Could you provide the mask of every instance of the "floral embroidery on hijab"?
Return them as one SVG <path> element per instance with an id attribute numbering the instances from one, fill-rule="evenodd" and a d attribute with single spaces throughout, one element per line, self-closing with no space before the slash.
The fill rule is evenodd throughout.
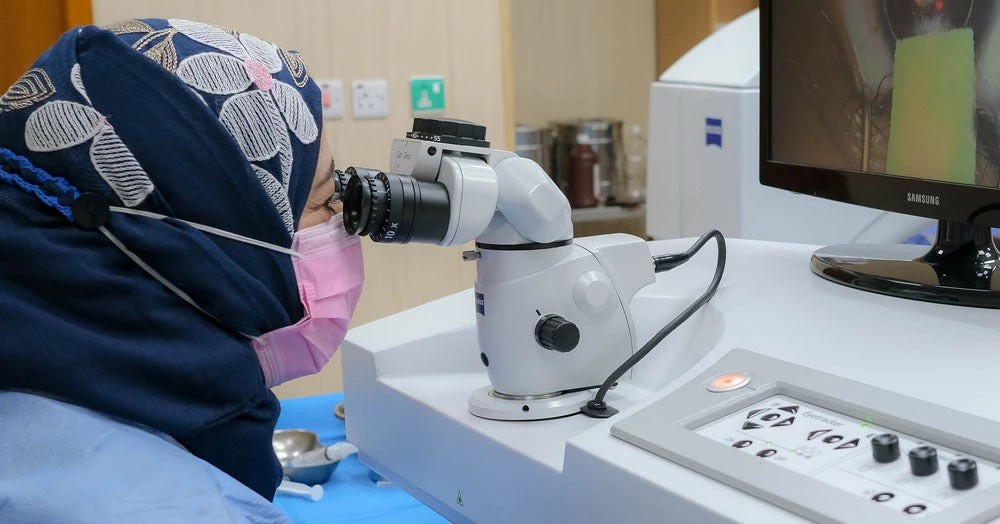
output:
<path id="1" fill-rule="evenodd" d="M 234 138 L 250 161 L 264 161 L 278 156 L 281 164 L 280 178 L 255 164 L 254 171 L 281 214 L 289 233 L 293 232 L 294 226 L 287 190 L 293 163 L 290 131 L 304 144 L 310 144 L 318 138 L 319 131 L 308 106 L 296 88 L 272 77 L 284 67 L 278 47 L 249 34 L 241 33 L 237 35 L 211 25 L 172 18 L 169 25 L 185 36 L 221 52 L 204 52 L 190 56 L 181 61 L 176 72 L 177 76 L 196 90 L 215 95 L 232 95 L 223 103 L 219 116 L 221 122 Z"/>

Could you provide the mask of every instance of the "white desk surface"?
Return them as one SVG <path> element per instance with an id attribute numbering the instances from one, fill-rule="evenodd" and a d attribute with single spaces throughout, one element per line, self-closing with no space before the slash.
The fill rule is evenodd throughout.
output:
<path id="1" fill-rule="evenodd" d="M 808 260 L 815 246 L 728 240 L 728 262 L 722 286 L 712 302 L 664 342 L 637 367 L 630 381 L 607 397 L 622 413 L 606 421 L 578 416 L 539 422 L 503 422 L 478 419 L 467 412 L 468 395 L 489 382 L 479 360 L 471 290 L 351 330 L 343 346 L 349 439 L 360 447 L 362 458 L 436 510 L 455 521 L 498 522 L 654 522 L 675 521 L 802 522 L 796 516 L 610 436 L 609 427 L 615 421 L 660 398 L 708 367 L 730 349 L 738 347 L 990 419 L 1000 420 L 1000 396 L 995 391 L 1000 368 L 1000 311 L 923 303 L 866 293 L 825 281 L 811 273 Z M 631 305 L 641 341 L 646 339 L 705 289 L 714 269 L 714 248 L 708 247 L 689 264 L 658 276 L 657 282 L 640 292 Z M 691 239 L 651 242 L 653 254 L 683 251 L 691 244 Z"/>

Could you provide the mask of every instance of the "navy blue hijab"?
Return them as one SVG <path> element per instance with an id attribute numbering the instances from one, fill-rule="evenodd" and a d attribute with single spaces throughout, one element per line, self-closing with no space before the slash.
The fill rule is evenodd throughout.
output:
<path id="1" fill-rule="evenodd" d="M 266 386 L 249 338 L 296 322 L 304 315 L 289 255 L 202 233 L 181 222 L 105 211 L 115 207 L 148 211 L 217 228 L 281 246 L 289 246 L 310 189 L 320 148 L 320 92 L 297 55 L 236 31 L 179 20 L 129 21 L 106 29 L 86 27 L 65 33 L 0 100 L 0 389 L 24 390 L 58 398 L 165 432 L 194 453 L 271 500 L 282 475 L 270 443 L 280 407 Z M 102 224 L 123 246 L 190 297 L 203 311 L 194 308 L 149 275 L 96 228 Z"/>

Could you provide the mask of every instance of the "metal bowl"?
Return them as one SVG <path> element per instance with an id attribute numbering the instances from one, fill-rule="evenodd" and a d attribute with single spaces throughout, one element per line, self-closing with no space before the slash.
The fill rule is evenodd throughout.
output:
<path id="1" fill-rule="evenodd" d="M 302 467 L 288 467 L 289 462 L 302 453 L 315 449 L 321 449 L 325 447 L 319 440 L 317 435 L 313 432 L 301 429 L 275 430 L 273 437 L 272 444 L 275 452 L 283 468 L 284 475 L 293 481 L 311 485 L 327 482 L 338 465 L 339 461 L 320 466 Z"/>

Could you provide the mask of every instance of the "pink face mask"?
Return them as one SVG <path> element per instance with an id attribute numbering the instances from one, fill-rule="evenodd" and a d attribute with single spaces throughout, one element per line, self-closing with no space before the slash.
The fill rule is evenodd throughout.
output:
<path id="1" fill-rule="evenodd" d="M 293 379 L 319 372 L 336 352 L 344 338 L 362 291 L 364 277 L 363 256 L 359 237 L 347 234 L 344 227 L 342 215 L 337 215 L 325 223 L 296 232 L 290 249 L 196 223 L 181 221 L 206 233 L 291 255 L 301 300 L 305 310 L 305 317 L 297 323 L 256 337 L 244 334 L 251 339 L 262 369 L 267 387 L 272 387 Z M 109 230 L 102 228 L 102 232 L 131 259 L 153 277 L 183 300 L 210 317 L 208 313 L 186 294 L 125 247 Z M 110 211 L 162 220 L 169 217 L 155 213 L 128 208 L 112 207 Z"/>
<path id="2" fill-rule="evenodd" d="M 292 258 L 301 300 L 305 309 L 305 317 L 297 323 L 262 335 L 252 342 L 261 365 L 267 387 L 272 387 L 292 379 L 316 373 L 324 367 L 339 347 L 344 338 L 362 291 L 364 277 L 363 256 L 359 237 L 348 235 L 344 229 L 342 215 L 338 215 L 327 222 L 295 233 L 293 240 L 292 250 L 300 254 L 301 258 Z"/>

